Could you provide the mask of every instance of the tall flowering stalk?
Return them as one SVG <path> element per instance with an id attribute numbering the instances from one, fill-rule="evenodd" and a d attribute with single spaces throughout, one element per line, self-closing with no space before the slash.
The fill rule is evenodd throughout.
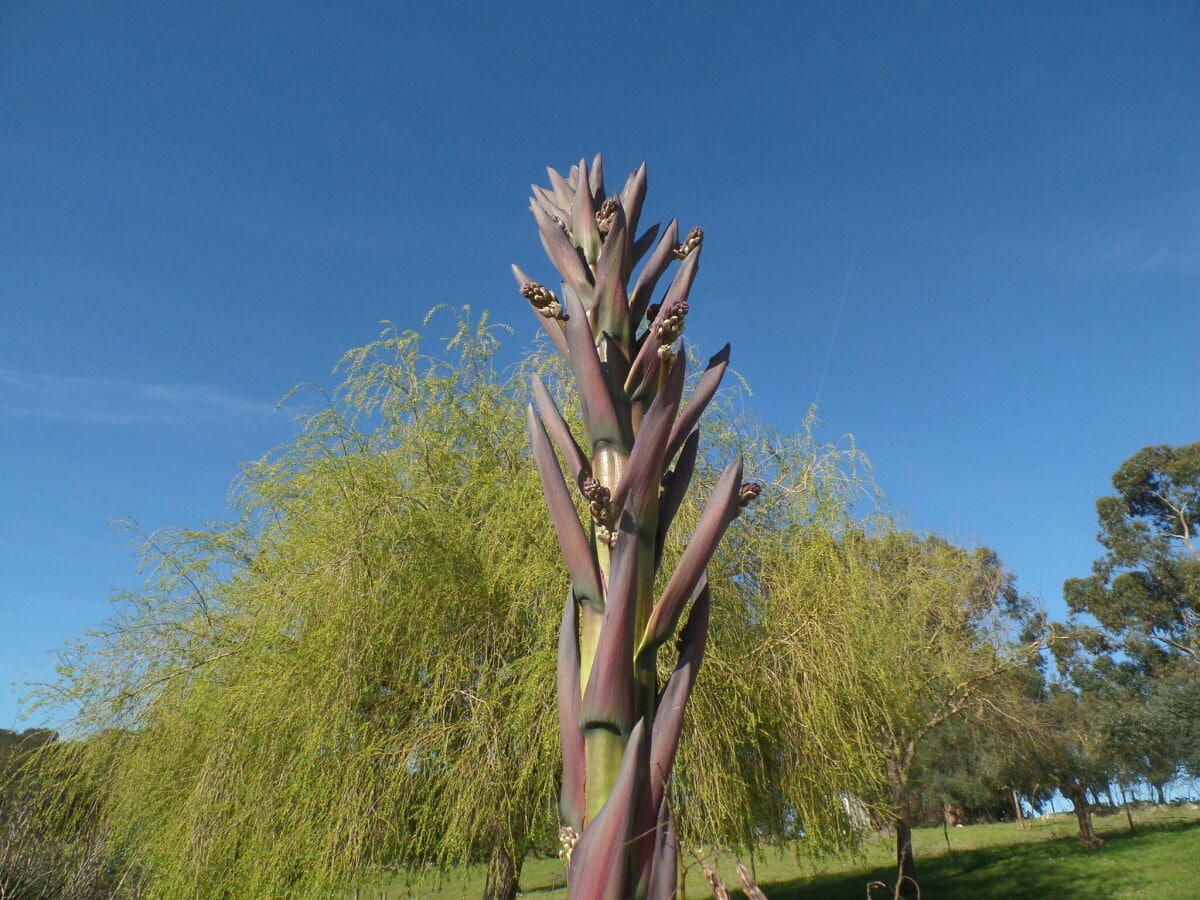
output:
<path id="1" fill-rule="evenodd" d="M 704 234 L 696 227 L 681 242 L 677 222 L 651 226 L 635 239 L 647 185 L 645 164 L 630 176 L 621 192 L 606 196 L 600 155 L 589 168 L 583 160 L 565 177 L 549 169 L 550 189 L 534 186 L 531 206 L 544 248 L 562 280 L 559 294 L 512 267 L 521 290 L 574 375 L 584 434 L 577 440 L 544 384 L 535 378 L 528 420 L 533 451 L 571 583 L 560 631 L 557 692 L 563 759 L 561 810 L 570 857 L 569 896 L 574 900 L 635 897 L 662 900 L 676 896 L 678 864 L 668 790 L 687 702 L 703 655 L 710 611 L 706 567 L 727 526 L 759 488 L 743 482 L 740 456 L 721 476 L 677 565 L 658 595 L 654 589 L 666 535 L 690 482 L 697 457 L 700 415 L 715 393 L 729 361 L 728 344 L 712 358 L 681 412 L 687 358 L 681 341 Z M 678 632 L 676 665 L 663 686 L 658 683 L 658 651 Z M 591 516 L 586 529 L 562 468 L 564 463 Z M 660 302 L 651 302 L 660 281 L 678 263 Z"/>

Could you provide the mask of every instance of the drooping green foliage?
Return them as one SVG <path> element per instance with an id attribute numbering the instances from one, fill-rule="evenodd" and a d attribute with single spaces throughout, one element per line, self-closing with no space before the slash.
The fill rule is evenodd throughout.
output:
<path id="1" fill-rule="evenodd" d="M 445 347 L 429 350 L 429 337 L 389 329 L 380 341 L 345 355 L 340 387 L 316 398 L 296 440 L 248 468 L 235 494 L 237 521 L 142 536 L 147 585 L 117 598 L 115 618 L 64 655 L 60 681 L 43 692 L 42 701 L 74 713 L 71 737 L 39 761 L 55 788 L 41 800 L 66 818 L 96 822 L 128 892 L 143 882 L 149 896 L 324 896 L 393 864 L 424 874 L 430 864 L 505 858 L 518 869 L 524 849 L 555 850 L 560 759 L 553 702 L 564 573 L 525 445 L 521 415 L 533 367 L 558 398 L 564 372 L 542 355 L 512 374 L 496 371 L 497 328 L 459 316 Z M 810 422 L 794 436 L 776 434 L 747 418 L 742 396 L 722 394 L 710 406 L 711 453 L 697 455 L 692 496 L 703 497 L 718 479 L 730 446 L 740 445 L 765 492 L 719 549 L 708 571 L 716 622 L 708 638 L 709 675 L 694 690 L 676 767 L 676 819 L 683 840 L 743 848 L 803 831 L 812 850 L 853 842 L 840 795 L 870 796 L 874 758 L 837 709 L 832 680 L 842 653 L 821 639 L 820 617 L 840 602 L 843 584 L 818 575 L 837 542 L 810 537 L 848 532 L 860 502 L 874 511 L 875 493 L 859 452 L 817 442 Z M 701 514 L 701 502 L 684 499 L 664 551 L 663 570 L 673 571 Z"/>
<path id="2" fill-rule="evenodd" d="M 921 538 L 898 530 L 872 535 L 853 532 L 838 544 L 838 566 L 844 571 L 845 599 L 828 617 L 832 644 L 845 654 L 843 688 L 837 708 L 846 710 L 864 740 L 873 740 L 887 793 L 878 799 L 891 818 L 897 836 L 898 896 L 917 895 L 916 873 L 910 838 L 914 815 L 910 785 L 916 754 L 927 737 L 944 724 L 964 715 L 1011 717 L 1021 695 L 1021 682 L 1039 653 L 1040 616 L 1018 592 L 993 552 L 985 548 L 963 549 L 935 536 Z"/>
<path id="3" fill-rule="evenodd" d="M 247 469 L 237 500 L 243 517 L 236 523 L 153 538 L 149 557 L 155 568 L 145 593 L 123 597 L 124 615 L 106 632 L 94 635 L 62 672 L 65 698 L 81 703 L 85 733 L 121 728 L 127 739 L 107 751 L 96 739 L 71 745 L 104 761 L 104 816 L 116 833 L 137 845 L 152 896 L 309 896 L 343 886 L 380 863 L 415 865 L 474 859 L 497 845 L 522 854 L 531 836 L 552 834 L 556 771 L 545 763 L 557 740 L 544 714 L 552 699 L 554 655 L 557 570 L 521 446 L 518 399 L 494 369 L 495 328 L 462 317 L 442 356 L 424 353 L 417 334 L 389 331 L 381 341 L 346 355 L 343 382 L 324 407 L 304 417 L 302 434 L 294 443 Z"/>
<path id="4" fill-rule="evenodd" d="M 854 679 L 853 657 L 840 642 L 854 636 L 841 630 L 837 622 L 853 584 L 838 546 L 849 532 L 884 523 L 867 461 L 855 447 L 820 444 L 814 437 L 815 419 L 811 416 L 797 433 L 784 436 L 758 426 L 743 429 L 740 438 L 748 474 L 764 487 L 760 496 L 726 537 L 708 570 L 713 589 L 713 618 L 704 676 L 697 683 L 689 708 L 689 725 L 680 753 L 675 794 L 683 844 L 693 847 L 715 834 L 726 847 L 752 852 L 756 845 L 804 838 L 801 852 L 813 854 L 857 843 L 862 835 L 846 804 L 847 798 L 871 799 L 880 793 L 881 775 L 873 736 L 856 715 L 859 705 L 845 705 Z M 714 426 L 715 456 L 726 452 L 724 431 Z M 730 408 L 718 409 L 715 426 Z"/>

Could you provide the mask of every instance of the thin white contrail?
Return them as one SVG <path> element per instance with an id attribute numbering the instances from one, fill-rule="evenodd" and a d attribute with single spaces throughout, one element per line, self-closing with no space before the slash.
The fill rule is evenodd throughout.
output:
<path id="1" fill-rule="evenodd" d="M 858 247 L 856 243 L 847 271 L 832 333 L 830 337 L 826 356 L 818 384 L 814 405 L 819 406 L 823 388 L 830 365 L 836 340 L 839 330 L 858 253 Z"/>

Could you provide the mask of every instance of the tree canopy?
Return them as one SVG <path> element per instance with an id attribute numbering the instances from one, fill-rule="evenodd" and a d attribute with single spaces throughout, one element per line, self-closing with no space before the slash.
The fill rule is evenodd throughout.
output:
<path id="1" fill-rule="evenodd" d="M 837 707 L 860 723 L 865 739 L 872 741 L 885 789 L 879 803 L 890 815 L 897 835 L 898 895 L 916 893 L 916 875 L 911 844 L 911 829 L 915 814 L 910 783 L 918 752 L 929 736 L 960 717 L 1013 719 L 1027 673 L 1036 661 L 1040 645 L 1041 615 L 1017 589 L 996 555 L 987 548 L 964 549 L 936 536 L 921 536 L 894 530 L 873 536 L 854 532 L 840 546 L 849 586 L 831 621 L 831 644 L 845 655 L 851 673 Z"/>
<path id="2" fill-rule="evenodd" d="M 565 577 L 526 446 L 522 410 L 533 370 L 561 397 L 564 371 L 548 355 L 536 354 L 510 372 L 497 369 L 502 328 L 463 309 L 440 349 L 419 332 L 388 329 L 378 341 L 345 354 L 338 388 L 302 392 L 315 401 L 294 440 L 247 467 L 234 492 L 236 519 L 142 536 L 147 584 L 116 598 L 116 616 L 63 654 L 59 680 L 42 691 L 41 702 L 74 711 L 67 737 L 39 754 L 47 801 L 65 822 L 93 822 L 119 878 L 155 897 L 229 895 L 320 896 L 375 877 L 383 865 L 420 873 L 445 865 L 502 858 L 518 868 L 526 850 L 556 851 L 560 762 L 554 702 L 556 649 Z M 958 717 L 999 714 L 1026 666 L 1039 621 L 990 550 L 966 549 L 894 527 L 863 455 L 851 444 L 821 444 L 812 418 L 787 435 L 755 422 L 737 391 L 718 394 L 706 415 L 709 449 L 695 459 L 695 496 L 704 497 L 735 443 L 746 452 L 746 473 L 764 488 L 708 566 L 713 612 L 706 667 L 690 702 L 670 799 L 684 847 L 710 842 L 736 850 L 792 839 L 803 853 L 843 847 L 863 838 L 863 805 L 905 827 L 911 821 L 907 788 L 917 750 L 929 735 Z M 665 547 L 663 571 L 672 571 L 703 509 L 684 501 Z"/>
<path id="3" fill-rule="evenodd" d="M 424 352 L 418 333 L 389 330 L 380 341 L 345 355 L 343 384 L 310 413 L 296 441 L 247 468 L 237 494 L 240 520 L 195 530 L 179 530 L 147 539 L 150 579 L 144 591 L 121 597 L 119 618 L 83 643 L 64 665 L 56 699 L 80 703 L 79 739 L 64 747 L 104 774 L 102 813 L 116 836 L 136 846 L 152 896 L 311 894 L 341 886 L 378 863 L 421 865 L 469 859 L 498 844 L 524 852 L 529 835 L 554 833 L 556 733 L 543 711 L 552 703 L 558 596 L 552 542 L 524 456 L 520 399 L 493 368 L 497 328 L 462 316 L 441 355 Z"/>
<path id="4" fill-rule="evenodd" d="M 303 416 L 297 439 L 247 467 L 235 493 L 236 520 L 142 536 L 147 585 L 117 598 L 117 616 L 64 653 L 59 681 L 43 690 L 42 702 L 75 711 L 68 737 L 42 756 L 62 812 L 103 823 L 110 846 L 150 896 L 320 895 L 374 876 L 383 864 L 421 871 L 440 865 L 556 849 L 559 764 L 554 669 L 564 578 L 522 431 L 529 370 L 539 367 L 554 391 L 561 373 L 539 354 L 513 372 L 496 369 L 500 328 L 463 311 L 443 348 L 431 351 L 420 333 L 389 329 L 378 342 L 345 354 L 340 385 Z M 876 495 L 857 449 L 819 444 L 808 427 L 784 436 L 754 424 L 728 394 L 711 409 L 713 450 L 696 461 L 698 496 L 716 480 L 724 446 L 738 440 L 765 495 L 710 566 L 715 621 L 708 648 L 709 672 L 692 700 L 672 794 L 683 839 L 740 847 L 804 832 L 812 850 L 855 841 L 841 797 L 873 795 L 881 778 L 871 744 L 838 705 L 847 698 L 838 667 L 843 652 L 823 640 L 825 611 L 837 608 L 848 581 L 825 578 L 843 536 L 855 531 L 861 502 L 873 514 Z M 685 536 L 700 517 L 699 502 L 679 509 L 676 530 Z M 681 537 L 664 547 L 668 572 L 684 545 Z"/>
<path id="5" fill-rule="evenodd" d="M 1088 613 L 1098 621 L 1102 630 L 1126 651 L 1151 663 L 1164 663 L 1168 657 L 1185 657 L 1200 663 L 1200 545 L 1196 542 L 1200 521 L 1200 443 L 1174 447 L 1163 445 L 1144 448 L 1125 461 L 1111 478 L 1116 493 L 1097 500 L 1100 529 L 1098 539 L 1107 552 L 1094 563 L 1092 576 L 1068 580 L 1063 588 L 1071 613 Z"/>

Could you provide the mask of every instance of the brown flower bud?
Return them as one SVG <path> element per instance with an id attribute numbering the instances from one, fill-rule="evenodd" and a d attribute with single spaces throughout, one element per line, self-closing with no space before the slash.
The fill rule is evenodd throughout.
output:
<path id="1" fill-rule="evenodd" d="M 611 492 L 593 477 L 587 477 L 581 485 L 581 491 L 585 499 L 589 500 L 589 511 L 594 521 L 602 528 L 606 528 L 612 524 L 613 518 L 613 512 L 611 504 Z"/>
<path id="2" fill-rule="evenodd" d="M 535 282 L 524 282 L 520 288 L 520 293 L 526 298 L 539 314 L 545 317 L 565 321 L 566 317 L 563 312 L 563 307 L 554 293 L 543 285 Z"/>
<path id="3" fill-rule="evenodd" d="M 598 229 L 602 235 L 607 235 L 611 229 L 615 220 L 618 204 L 615 198 L 609 198 L 604 201 L 596 212 L 595 217 Z"/>
<path id="4" fill-rule="evenodd" d="M 678 300 L 673 303 L 664 313 L 660 321 L 655 327 L 655 335 L 657 340 L 664 344 L 671 343 L 682 334 L 685 319 L 690 308 L 686 300 Z"/>
<path id="5" fill-rule="evenodd" d="M 703 229 L 699 227 L 695 227 L 689 233 L 686 238 L 674 251 L 674 256 L 681 260 L 687 257 L 691 252 L 700 247 L 703 241 Z"/>
<path id="6" fill-rule="evenodd" d="M 591 501 L 606 501 L 611 498 L 611 494 L 609 490 L 601 484 L 599 480 L 593 477 L 588 477 L 582 483 L 581 490 L 585 498 Z"/>
<path id="7" fill-rule="evenodd" d="M 753 482 L 746 482 L 741 485 L 739 489 L 739 507 L 744 508 L 761 495 L 762 489 L 760 484 Z"/>

